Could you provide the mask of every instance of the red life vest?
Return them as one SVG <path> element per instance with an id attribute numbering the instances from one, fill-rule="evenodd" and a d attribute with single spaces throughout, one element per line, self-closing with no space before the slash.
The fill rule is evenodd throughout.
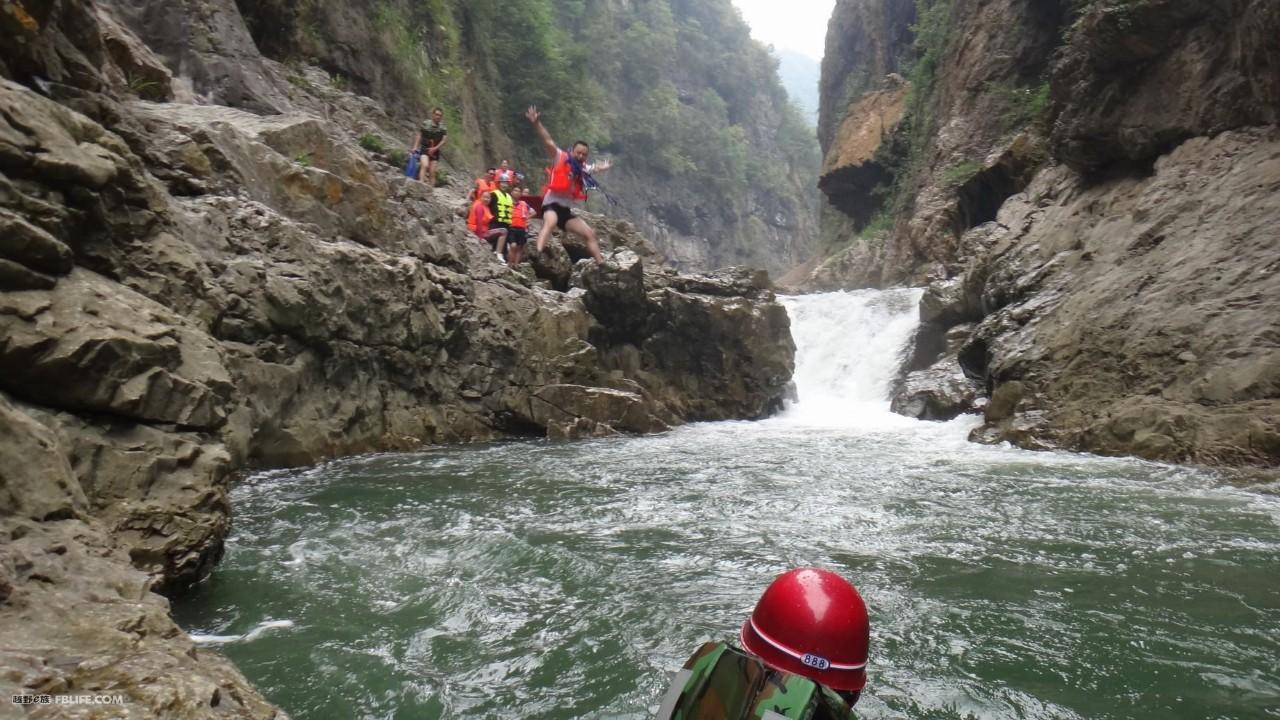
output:
<path id="1" fill-rule="evenodd" d="M 569 193 L 574 201 L 586 200 L 587 195 L 583 186 L 582 178 L 574 176 L 567 151 L 560 150 L 556 161 L 551 170 L 550 179 L 545 190 L 556 193 Z"/>
<path id="2" fill-rule="evenodd" d="M 528 220 L 531 214 L 532 210 L 527 203 L 522 200 L 513 207 L 512 216 L 511 227 L 515 229 L 526 229 L 528 226 Z"/>

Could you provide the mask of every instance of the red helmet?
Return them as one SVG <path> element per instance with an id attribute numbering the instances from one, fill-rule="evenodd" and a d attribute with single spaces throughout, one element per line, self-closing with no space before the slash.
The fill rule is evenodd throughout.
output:
<path id="1" fill-rule="evenodd" d="M 745 649 L 776 669 L 804 676 L 837 691 L 858 691 L 865 687 L 869 640 L 869 622 L 865 604 L 854 586 L 835 573 L 818 568 L 800 568 L 783 573 L 767 588 L 741 630 L 741 643 Z"/>

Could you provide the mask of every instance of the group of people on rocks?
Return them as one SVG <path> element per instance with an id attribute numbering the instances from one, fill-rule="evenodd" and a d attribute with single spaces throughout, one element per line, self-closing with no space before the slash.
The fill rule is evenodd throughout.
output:
<path id="1" fill-rule="evenodd" d="M 471 203 L 467 215 L 467 228 L 479 239 L 488 243 L 500 260 L 505 261 L 511 267 L 516 267 L 523 260 L 523 251 L 528 238 L 529 221 L 536 214 L 530 201 L 537 202 L 537 198 L 530 196 L 526 188 L 515 189 L 518 175 L 509 169 L 507 161 L 503 161 L 501 168 L 494 168 L 476 180 L 476 185 L 471 194 Z"/>
<path id="2" fill-rule="evenodd" d="M 578 141 L 566 149 L 558 146 L 542 123 L 537 107 L 530 106 L 525 115 L 553 161 L 546 171 L 546 183 L 538 194 L 531 194 L 527 187 L 521 187 L 524 176 L 512 170 L 506 160 L 477 179 L 471 195 L 467 218 L 468 228 L 479 241 L 487 243 L 501 261 L 514 268 L 523 261 L 531 220 L 540 218 L 541 224 L 536 237 L 536 252 L 542 253 L 551 234 L 557 229 L 582 236 L 595 263 L 605 263 L 594 229 L 574 211 L 575 206 L 586 200 L 589 191 L 598 187 L 592 174 L 610 169 L 609 161 L 593 164 L 587 163 L 590 147 L 586 142 Z M 410 151 L 419 158 L 417 179 L 435 188 L 438 161 L 448 138 L 443 109 L 436 106 L 428 120 L 422 123 Z"/>

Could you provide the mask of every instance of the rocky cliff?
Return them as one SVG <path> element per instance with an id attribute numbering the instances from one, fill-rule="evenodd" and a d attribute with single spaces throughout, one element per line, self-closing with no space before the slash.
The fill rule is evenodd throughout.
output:
<path id="1" fill-rule="evenodd" d="M 173 65 L 181 66 L 219 103 L 252 109 L 286 110 L 294 106 L 291 86 L 348 87 L 377 100 L 397 117 L 421 117 L 434 103 L 445 107 L 451 132 L 446 169 L 464 179 L 506 157 L 528 172 L 535 189 L 542 181 L 546 156 L 522 117 L 526 105 L 537 104 L 558 142 L 590 141 L 597 157 L 612 157 L 616 168 L 601 179 L 610 197 L 597 193 L 591 208 L 630 219 L 678 268 L 701 270 L 745 264 L 780 272 L 812 254 L 817 238 L 815 180 L 819 155 L 813 134 L 780 85 L 777 62 L 750 34 L 729 0 L 579 3 L 554 0 L 525 0 L 514 23 L 507 4 L 490 0 L 380 0 L 237 3 L 248 23 L 224 28 L 231 2 L 111 0 L 146 42 Z M 398 128 L 388 143 L 397 148 L 413 136 L 411 126 Z M 297 68 L 317 65 L 325 73 L 311 80 Z M 264 70 L 254 44 L 272 61 Z"/>
<path id="2" fill-rule="evenodd" d="M 988 420 L 974 439 L 1135 455 L 1162 460 L 1234 465 L 1274 465 L 1280 462 L 1280 275 L 1280 203 L 1276 135 L 1280 114 L 1280 9 L 1273 3 L 1188 0 L 1113 0 L 1034 2 L 1024 0 L 842 0 L 832 18 L 824 67 L 822 126 L 828 252 L 800 282 L 819 288 L 928 284 L 916 351 L 894 401 L 899 412 L 932 419 L 980 409 Z"/>
<path id="3" fill-rule="evenodd" d="M 763 273 L 742 270 L 683 276 L 655 261 L 660 256 L 629 222 L 596 218 L 609 264 L 573 263 L 583 253 L 572 241 L 514 272 L 468 235 L 458 213 L 462 193 L 407 181 L 361 138 L 394 136 L 412 125 L 406 116 L 331 83 L 322 67 L 281 65 L 261 56 L 237 7 L 229 2 L 154 4 L 120 0 L 4 0 L 0 13 L 0 113 L 0 640 L 0 692 L 123 695 L 123 710 L 65 706 L 40 710 L 50 717 L 280 717 L 226 661 L 194 644 L 168 617 L 165 597 L 205 577 L 220 557 L 229 526 L 228 483 L 243 468 L 309 463 L 337 455 L 520 435 L 565 438 L 661 430 L 688 420 L 761 417 L 778 406 L 789 382 L 793 352 L 785 310 L 775 302 Z M 151 47 L 137 33 L 163 39 Z"/>

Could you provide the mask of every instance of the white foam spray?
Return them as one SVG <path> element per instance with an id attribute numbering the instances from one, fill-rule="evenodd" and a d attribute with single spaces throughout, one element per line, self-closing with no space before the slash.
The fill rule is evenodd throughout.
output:
<path id="1" fill-rule="evenodd" d="M 294 627 L 295 623 L 289 620 L 281 620 L 277 621 L 266 621 L 261 623 L 249 632 L 242 635 L 222 635 L 192 634 L 191 637 L 194 642 L 201 645 L 216 645 L 239 644 L 252 642 L 277 629 L 290 629 Z"/>
<path id="2" fill-rule="evenodd" d="M 798 398 L 790 404 L 781 419 L 799 424 L 833 427 L 880 427 L 897 425 L 911 421 L 889 412 L 891 386 L 919 322 L 918 306 L 922 289 L 883 291 L 864 290 L 782 298 L 790 316 L 797 351 L 794 377 Z"/>

